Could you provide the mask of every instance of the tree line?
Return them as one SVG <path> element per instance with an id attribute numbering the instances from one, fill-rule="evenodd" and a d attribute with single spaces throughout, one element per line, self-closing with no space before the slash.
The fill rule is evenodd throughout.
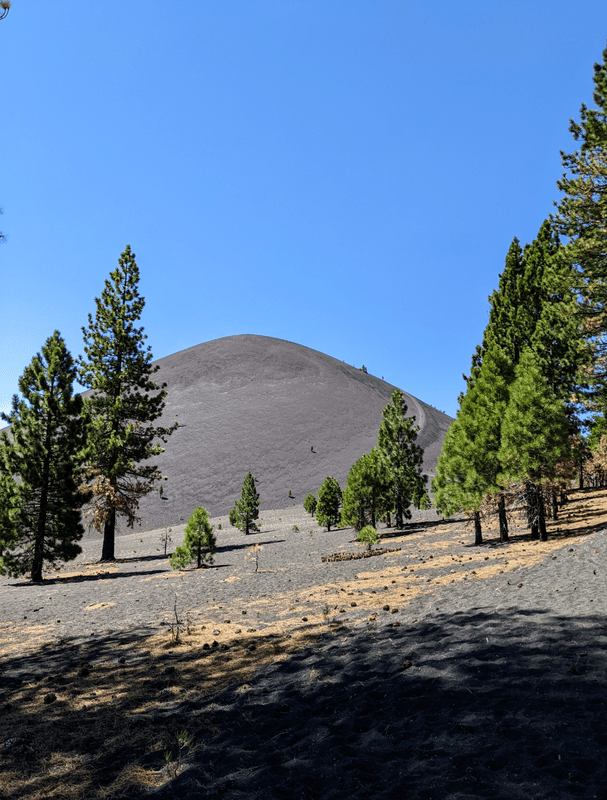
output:
<path id="1" fill-rule="evenodd" d="M 497 289 L 489 299 L 490 313 L 483 339 L 473 355 L 465 391 L 460 396 L 457 417 L 447 433 L 432 486 L 435 504 L 445 516 L 465 510 L 474 520 L 476 544 L 482 543 L 482 520 L 493 513 L 498 516 L 501 541 L 508 540 L 508 507 L 524 507 L 532 538 L 547 539 L 546 516 L 557 517 L 558 508 L 575 476 L 583 488 L 585 470 L 599 473 L 607 446 L 605 415 L 607 400 L 607 262 L 605 257 L 607 153 L 607 48 L 603 53 L 603 63 L 594 65 L 594 110 L 582 105 L 579 121 L 571 121 L 570 130 L 580 147 L 572 154 L 561 154 L 565 172 L 557 184 L 562 196 L 553 214 L 543 222 L 535 240 L 523 248 L 515 237 L 508 251 Z"/>
<path id="2" fill-rule="evenodd" d="M 138 520 L 139 501 L 163 478 L 157 466 L 146 462 L 163 451 L 162 445 L 178 426 L 155 425 L 165 406 L 166 384 L 158 385 L 152 378 L 159 367 L 152 364 L 152 355 L 142 328 L 137 326 L 146 301 L 138 292 L 139 272 L 134 254 L 128 245 L 96 301 L 95 315 L 88 314 L 88 325 L 83 327 L 84 355 L 74 360 L 58 330 L 50 336 L 19 379 L 20 397 L 14 394 L 10 413 L 1 415 L 11 428 L 0 435 L 0 573 L 12 576 L 29 575 L 33 581 L 41 581 L 43 564 L 73 559 L 82 551 L 79 542 L 84 532 L 82 511 L 96 530 L 103 533 L 101 561 L 114 561 L 117 516 L 123 516 L 131 529 Z M 75 395 L 73 389 L 76 379 L 91 392 L 89 396 Z"/>

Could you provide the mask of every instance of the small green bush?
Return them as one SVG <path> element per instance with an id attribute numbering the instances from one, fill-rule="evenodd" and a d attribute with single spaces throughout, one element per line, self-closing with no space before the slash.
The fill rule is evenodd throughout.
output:
<path id="1" fill-rule="evenodd" d="M 292 531 L 295 532 L 299 532 L 299 529 L 297 525 L 293 525 L 292 527 Z"/>
<path id="2" fill-rule="evenodd" d="M 377 531 L 373 526 L 367 525 L 360 530 L 358 534 L 358 538 L 360 542 L 367 545 L 367 549 L 371 550 L 372 546 L 377 543 L 381 539 Z"/>

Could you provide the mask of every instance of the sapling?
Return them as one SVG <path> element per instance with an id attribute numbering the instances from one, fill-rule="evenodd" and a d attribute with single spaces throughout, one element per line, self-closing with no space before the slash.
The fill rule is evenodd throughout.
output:
<path id="1" fill-rule="evenodd" d="M 367 545 L 367 549 L 370 551 L 373 545 L 377 543 L 381 539 L 377 531 L 373 526 L 367 525 L 360 530 L 358 534 L 358 538 L 360 542 Z"/>
<path id="2" fill-rule="evenodd" d="M 172 535 L 171 537 L 172 528 L 165 528 L 165 530 L 161 532 L 160 537 L 160 543 L 164 548 L 164 555 L 166 558 L 168 545 L 172 543 Z"/>
<path id="3" fill-rule="evenodd" d="M 316 513 L 317 502 L 316 498 L 313 493 L 308 493 L 304 501 L 303 506 L 305 511 L 314 517 L 315 511 Z"/>
<path id="4" fill-rule="evenodd" d="M 212 564 L 214 560 L 213 555 L 216 549 L 216 538 L 213 533 L 213 528 L 208 521 L 208 511 L 203 507 L 198 507 L 193 513 L 185 527 L 185 535 L 184 544 L 176 548 L 175 552 L 171 558 L 171 568 L 176 569 L 183 569 L 196 558 L 198 569 L 206 562 Z"/>
<path id="5" fill-rule="evenodd" d="M 258 568 L 259 554 L 263 547 L 257 543 L 249 547 L 245 556 L 245 560 L 252 559 L 255 563 L 255 572 L 258 572 Z"/>

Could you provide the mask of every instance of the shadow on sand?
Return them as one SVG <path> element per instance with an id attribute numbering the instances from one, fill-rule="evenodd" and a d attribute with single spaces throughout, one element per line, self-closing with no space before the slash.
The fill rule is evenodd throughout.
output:
<path id="1" fill-rule="evenodd" d="M 243 637 L 235 643 L 206 650 L 185 646 L 149 652 L 129 633 L 97 637 L 86 643 L 43 647 L 30 654 L 2 658 L 0 741 L 17 740 L 2 750 L 6 797 L 142 797 L 159 781 L 165 784 L 151 795 L 157 798 L 227 798 L 231 800 L 381 798 L 388 800 L 441 800 L 445 798 L 607 798 L 605 649 L 607 617 L 562 617 L 542 610 L 511 608 L 498 611 L 479 608 L 466 613 L 444 614 L 410 627 L 370 626 L 351 630 L 344 626 L 302 627 L 303 646 L 294 651 L 288 637 Z M 186 730 L 198 749 L 183 748 L 180 768 L 176 734 Z M 166 751 L 171 753 L 173 773 L 161 772 Z M 57 699 L 44 705 L 43 698 L 52 692 Z"/>

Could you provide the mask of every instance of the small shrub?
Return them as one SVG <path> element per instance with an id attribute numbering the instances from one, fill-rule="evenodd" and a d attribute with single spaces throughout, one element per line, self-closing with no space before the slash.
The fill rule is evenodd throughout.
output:
<path id="1" fill-rule="evenodd" d="M 358 534 L 358 538 L 360 542 L 367 545 L 367 549 L 371 550 L 373 545 L 377 543 L 381 539 L 377 531 L 373 526 L 367 525 L 360 530 Z"/>
<path id="2" fill-rule="evenodd" d="M 198 746 L 192 746 L 192 736 L 185 730 L 175 734 L 176 746 L 176 751 L 175 763 L 173 763 L 173 756 L 172 747 L 164 752 L 164 759 L 167 766 L 167 772 L 170 777 L 176 777 L 178 774 L 183 764 L 184 757 L 195 752 Z"/>
<path id="3" fill-rule="evenodd" d="M 293 525 L 292 527 L 292 531 L 295 532 L 299 532 L 299 529 L 297 525 Z"/>
<path id="4" fill-rule="evenodd" d="M 218 530 L 222 530 L 222 526 L 220 522 L 218 525 Z"/>

